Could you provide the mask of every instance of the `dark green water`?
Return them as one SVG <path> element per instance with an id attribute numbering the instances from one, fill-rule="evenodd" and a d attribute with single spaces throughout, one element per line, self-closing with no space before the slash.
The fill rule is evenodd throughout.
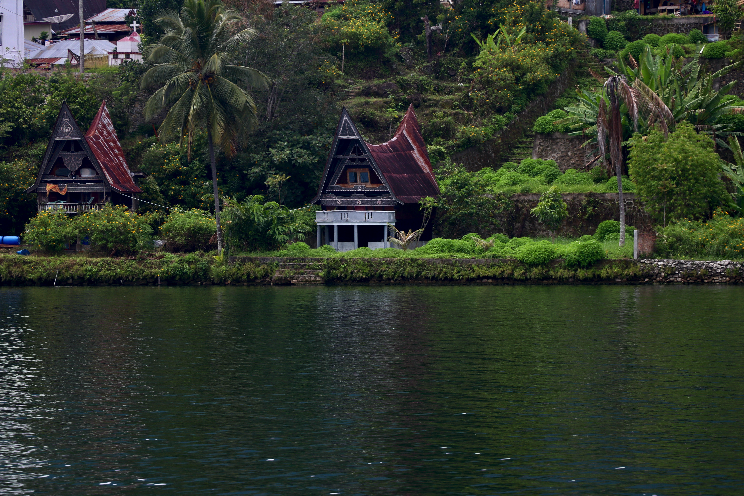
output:
<path id="1" fill-rule="evenodd" d="M 604 286 L 225 288 L 0 288 L 0 494 L 94 495 L 155 493 L 256 495 L 355 494 L 383 495 L 476 494 L 742 494 L 744 486 L 744 287 L 661 287 Z"/>

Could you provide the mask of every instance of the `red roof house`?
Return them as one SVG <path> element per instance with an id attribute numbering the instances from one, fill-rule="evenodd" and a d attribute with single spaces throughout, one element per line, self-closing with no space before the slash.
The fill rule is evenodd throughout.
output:
<path id="1" fill-rule="evenodd" d="M 400 230 L 415 230 L 425 227 L 419 201 L 425 197 L 437 197 L 439 191 L 418 122 L 412 106 L 410 106 L 392 139 L 385 143 L 376 145 L 366 143 L 355 126 L 347 110 L 343 109 L 317 196 L 312 202 L 321 206 L 322 210 L 315 215 L 318 226 L 318 243 L 330 244 L 342 251 L 363 246 L 374 248 L 387 246 L 388 233 L 387 226 L 392 224 Z M 424 236 L 431 235 L 425 231 Z"/>
<path id="2" fill-rule="evenodd" d="M 26 191 L 30 193 L 37 193 L 38 211 L 62 209 L 69 213 L 75 213 L 98 209 L 105 203 L 126 205 L 135 211 L 137 206 L 137 196 L 141 191 L 134 181 L 127 163 L 105 103 L 103 102 L 87 133 L 83 134 L 72 115 L 67 104 L 63 103 L 41 165 L 35 184 Z"/>

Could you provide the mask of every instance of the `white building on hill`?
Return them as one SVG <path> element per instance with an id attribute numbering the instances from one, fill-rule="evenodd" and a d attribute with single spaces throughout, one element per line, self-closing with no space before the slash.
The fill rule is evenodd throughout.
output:
<path id="1" fill-rule="evenodd" d="M 4 66 L 19 67 L 22 63 L 24 56 L 24 34 L 23 11 L 23 0 L 0 0 L 0 63 Z"/>

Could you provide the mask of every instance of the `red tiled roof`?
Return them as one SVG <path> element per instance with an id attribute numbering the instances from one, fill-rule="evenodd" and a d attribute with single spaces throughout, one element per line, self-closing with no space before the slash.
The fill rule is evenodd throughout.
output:
<path id="1" fill-rule="evenodd" d="M 394 137 L 388 142 L 377 145 L 366 144 L 370 153 L 391 187 L 396 198 L 403 203 L 416 203 L 422 198 L 428 196 L 438 196 L 439 189 L 435 179 L 424 141 L 412 105 L 410 105 Z"/>
<path id="2" fill-rule="evenodd" d="M 111 187 L 121 192 L 140 193 L 140 189 L 133 181 L 111 119 L 104 101 L 85 136 L 86 140 L 103 171 Z"/>

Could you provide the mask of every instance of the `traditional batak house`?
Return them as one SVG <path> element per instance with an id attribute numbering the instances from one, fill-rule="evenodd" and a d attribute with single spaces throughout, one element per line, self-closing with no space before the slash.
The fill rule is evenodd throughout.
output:
<path id="1" fill-rule="evenodd" d="M 86 135 L 81 132 L 66 103 L 63 103 L 45 154 L 36 182 L 26 192 L 37 194 L 38 211 L 61 209 L 70 214 L 99 209 L 106 203 L 126 205 L 135 211 L 137 206 L 137 196 L 141 191 L 134 181 L 118 139 L 104 100 Z"/>
<path id="2" fill-rule="evenodd" d="M 366 246 L 372 249 L 388 247 L 388 225 L 395 225 L 398 230 L 416 230 L 423 227 L 423 216 L 418 202 L 426 196 L 437 197 L 439 191 L 428 156 L 427 150 L 412 106 L 410 106 L 391 141 L 377 145 L 368 144 L 362 138 L 346 109 L 342 112 L 318 194 L 313 203 L 321 205 L 322 211 L 316 212 L 318 246 L 329 244 L 341 252 Z M 429 237 L 431 233 L 425 232 L 423 237 Z"/>

